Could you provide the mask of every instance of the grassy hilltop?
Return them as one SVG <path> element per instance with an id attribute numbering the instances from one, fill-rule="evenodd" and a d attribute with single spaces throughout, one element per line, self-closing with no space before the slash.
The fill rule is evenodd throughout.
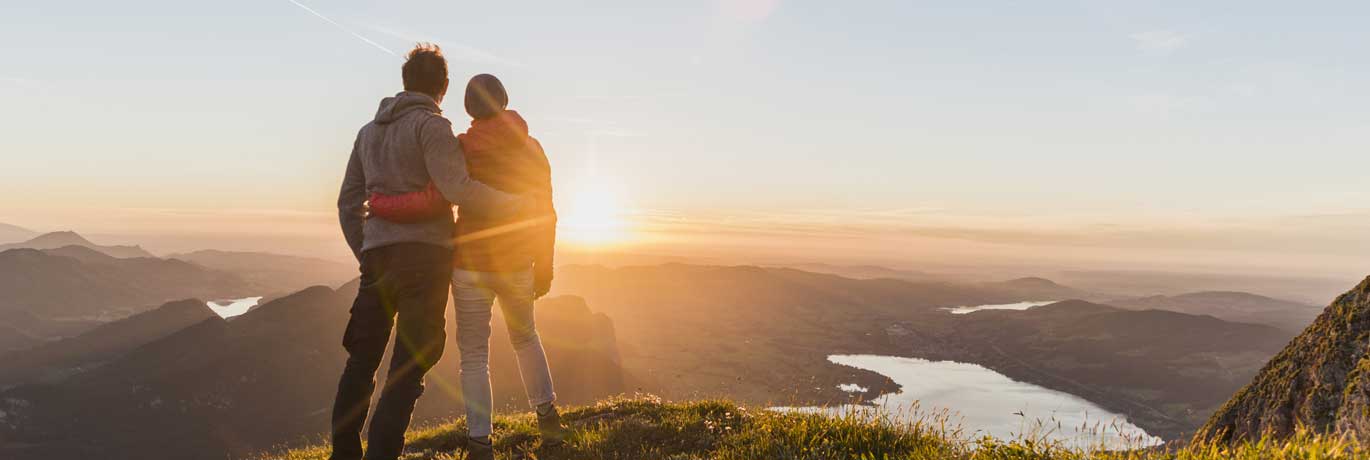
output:
<path id="1" fill-rule="evenodd" d="M 532 413 L 497 417 L 494 443 L 501 459 L 541 459 L 545 460 L 596 459 L 753 460 L 764 459 L 803 460 L 851 459 L 968 460 L 1311 460 L 1370 459 L 1370 451 L 1350 440 L 1299 434 L 1286 441 L 1247 444 L 1234 448 L 1192 446 L 1178 449 L 1125 452 L 1090 452 L 1027 439 L 1009 442 L 986 439 L 974 441 L 959 440 L 958 432 L 927 420 L 904 423 L 879 423 L 852 417 L 833 417 L 817 414 L 786 413 L 744 408 L 730 402 L 717 400 L 667 404 L 651 397 L 609 400 L 593 406 L 565 409 L 564 418 L 576 433 L 566 446 L 555 448 L 540 446 Z M 460 460 L 464 446 L 465 423 L 458 421 L 411 431 L 404 460 Z M 326 445 L 264 455 L 262 460 L 325 460 L 329 454 Z"/>

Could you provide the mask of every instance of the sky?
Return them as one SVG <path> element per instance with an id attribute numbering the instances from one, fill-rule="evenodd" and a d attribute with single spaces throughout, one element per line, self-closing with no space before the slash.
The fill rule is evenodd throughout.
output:
<path id="1" fill-rule="evenodd" d="M 638 245 L 660 251 L 747 251 L 907 262 L 960 259 L 1313 270 L 1341 274 L 1370 272 L 1370 88 L 1369 3 L 1352 1 L 877 1 L 521 2 L 297 0 L 75 2 L 5 2 L 0 7 L 0 221 L 42 230 L 71 229 L 129 239 L 158 235 L 212 245 L 212 235 L 237 235 L 238 246 L 288 239 L 313 241 L 312 250 L 346 254 L 336 230 L 333 203 L 353 137 L 382 98 L 399 91 L 401 55 L 417 40 L 440 43 L 449 57 L 455 87 L 477 72 L 499 75 L 551 158 L 568 239 Z M 459 127 L 467 120 L 457 103 L 446 111 Z"/>

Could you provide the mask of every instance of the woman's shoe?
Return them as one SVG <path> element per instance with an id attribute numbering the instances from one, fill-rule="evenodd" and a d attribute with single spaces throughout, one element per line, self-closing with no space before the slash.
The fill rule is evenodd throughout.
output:
<path id="1" fill-rule="evenodd" d="M 545 446 L 558 446 L 564 444 L 567 435 L 567 431 L 561 422 L 559 414 L 555 406 L 550 404 L 544 411 L 541 407 L 537 412 L 537 421 L 539 430 Z"/>
<path id="2" fill-rule="evenodd" d="M 488 439 L 484 442 L 468 437 L 466 445 L 466 453 L 463 460 L 494 460 L 495 458 L 492 445 Z"/>

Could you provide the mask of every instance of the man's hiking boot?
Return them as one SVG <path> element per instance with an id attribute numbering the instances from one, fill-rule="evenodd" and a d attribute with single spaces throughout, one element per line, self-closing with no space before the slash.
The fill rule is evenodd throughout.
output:
<path id="1" fill-rule="evenodd" d="M 495 460 L 493 447 L 487 436 L 484 441 L 471 438 L 467 438 L 466 449 L 466 453 L 463 460 Z"/>
<path id="2" fill-rule="evenodd" d="M 567 431 L 561 422 L 559 414 L 555 406 L 549 403 L 544 407 L 540 407 L 536 409 L 538 427 L 545 446 L 559 446 L 563 444 L 567 436 Z"/>

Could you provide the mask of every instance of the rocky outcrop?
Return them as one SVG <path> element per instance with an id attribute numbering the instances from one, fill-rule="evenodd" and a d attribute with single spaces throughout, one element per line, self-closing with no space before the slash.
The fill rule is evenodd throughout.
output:
<path id="1" fill-rule="evenodd" d="M 1199 440 L 1231 443 L 1254 439 L 1264 435 L 1286 437 L 1302 427 L 1317 432 L 1345 432 L 1363 440 L 1370 439 L 1370 277 L 1360 285 L 1336 299 L 1317 319 L 1267 364 L 1250 384 L 1241 390 L 1216 413 L 1197 434 Z"/>

